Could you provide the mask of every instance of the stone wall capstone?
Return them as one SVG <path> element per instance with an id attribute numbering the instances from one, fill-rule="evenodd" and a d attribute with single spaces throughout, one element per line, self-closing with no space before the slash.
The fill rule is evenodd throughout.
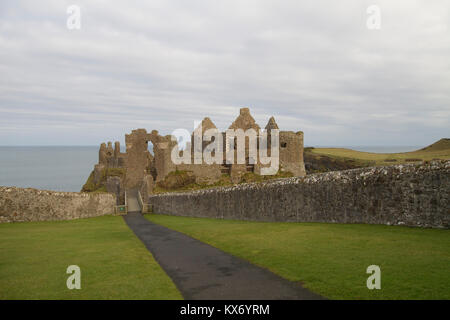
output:
<path id="1" fill-rule="evenodd" d="M 449 228 L 450 223 L 450 161 L 434 161 L 429 163 L 399 165 L 356 169 L 309 175 L 303 178 L 291 178 L 274 180 L 263 183 L 242 184 L 231 187 L 214 188 L 184 193 L 168 193 L 149 196 L 149 204 L 154 213 L 183 216 L 262 221 L 357 223 Z"/>
<path id="2" fill-rule="evenodd" d="M 41 190 L 30 188 L 4 187 L 0 187 L 0 223 L 5 222 L 39 221 L 66 220 L 100 216 L 114 213 L 114 207 L 116 203 L 116 199 L 114 195 L 107 193 L 92 193 L 62 192 Z"/>

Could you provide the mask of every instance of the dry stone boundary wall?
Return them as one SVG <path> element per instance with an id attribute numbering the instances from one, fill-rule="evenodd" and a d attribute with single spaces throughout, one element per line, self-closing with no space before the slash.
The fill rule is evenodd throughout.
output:
<path id="1" fill-rule="evenodd" d="M 450 223 L 450 161 L 434 161 L 429 163 L 398 165 L 382 167 L 365 168 L 309 175 L 303 178 L 292 178 L 276 180 L 259 184 L 241 184 L 235 186 L 201 190 L 187 193 L 169 193 L 149 196 L 150 208 L 156 213 L 182 216 L 261 221 L 310 222 L 359 223 L 448 228 Z"/>
<path id="2" fill-rule="evenodd" d="M 116 199 L 114 195 L 107 193 L 91 193 L 61 192 L 41 190 L 29 188 L 0 187 L 0 222 L 44 221 L 59 220 L 67 220 L 99 216 L 110 214 L 114 213 L 114 207 L 116 203 Z"/>

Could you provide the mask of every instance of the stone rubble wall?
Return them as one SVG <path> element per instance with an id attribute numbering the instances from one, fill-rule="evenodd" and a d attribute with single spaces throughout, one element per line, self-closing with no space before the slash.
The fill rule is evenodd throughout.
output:
<path id="1" fill-rule="evenodd" d="M 242 184 L 234 186 L 200 190 L 186 193 L 169 193 L 149 196 L 149 204 L 154 213 L 183 216 L 262 221 L 309 222 L 358 223 L 448 228 L 450 224 L 450 161 L 434 161 L 429 163 L 396 165 L 392 166 L 364 168 L 309 175 L 303 178 L 294 178 L 280 179 L 258 184 Z"/>
<path id="2" fill-rule="evenodd" d="M 90 193 L 62 192 L 41 190 L 29 188 L 0 187 L 0 223 L 5 222 L 39 221 L 68 220 L 113 214 L 116 203 L 116 199 L 113 194 L 105 193 Z"/>

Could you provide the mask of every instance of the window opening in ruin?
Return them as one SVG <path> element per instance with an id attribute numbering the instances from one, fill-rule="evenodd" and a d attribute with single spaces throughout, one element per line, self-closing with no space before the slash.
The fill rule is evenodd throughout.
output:
<path id="1" fill-rule="evenodd" d="M 151 141 L 148 141 L 147 144 L 148 145 L 147 149 L 153 157 L 154 154 L 153 147 L 153 145 Z"/>

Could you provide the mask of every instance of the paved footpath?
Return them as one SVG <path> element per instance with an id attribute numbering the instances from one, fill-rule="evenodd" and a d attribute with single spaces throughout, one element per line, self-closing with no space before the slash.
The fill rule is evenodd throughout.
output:
<path id="1" fill-rule="evenodd" d="M 129 190 L 127 194 L 127 201 L 128 209 L 130 212 L 141 211 L 141 208 L 137 199 L 137 191 L 135 190 Z"/>
<path id="2" fill-rule="evenodd" d="M 203 242 L 196 240 L 186 235 L 151 222 L 146 219 L 139 213 L 128 213 L 124 218 L 127 224 L 145 245 L 165 271 L 173 280 L 185 299 L 222 299 L 239 300 L 262 299 L 324 299 L 297 284 L 284 279 L 265 269 L 255 266 L 244 260 L 226 253 Z"/>

